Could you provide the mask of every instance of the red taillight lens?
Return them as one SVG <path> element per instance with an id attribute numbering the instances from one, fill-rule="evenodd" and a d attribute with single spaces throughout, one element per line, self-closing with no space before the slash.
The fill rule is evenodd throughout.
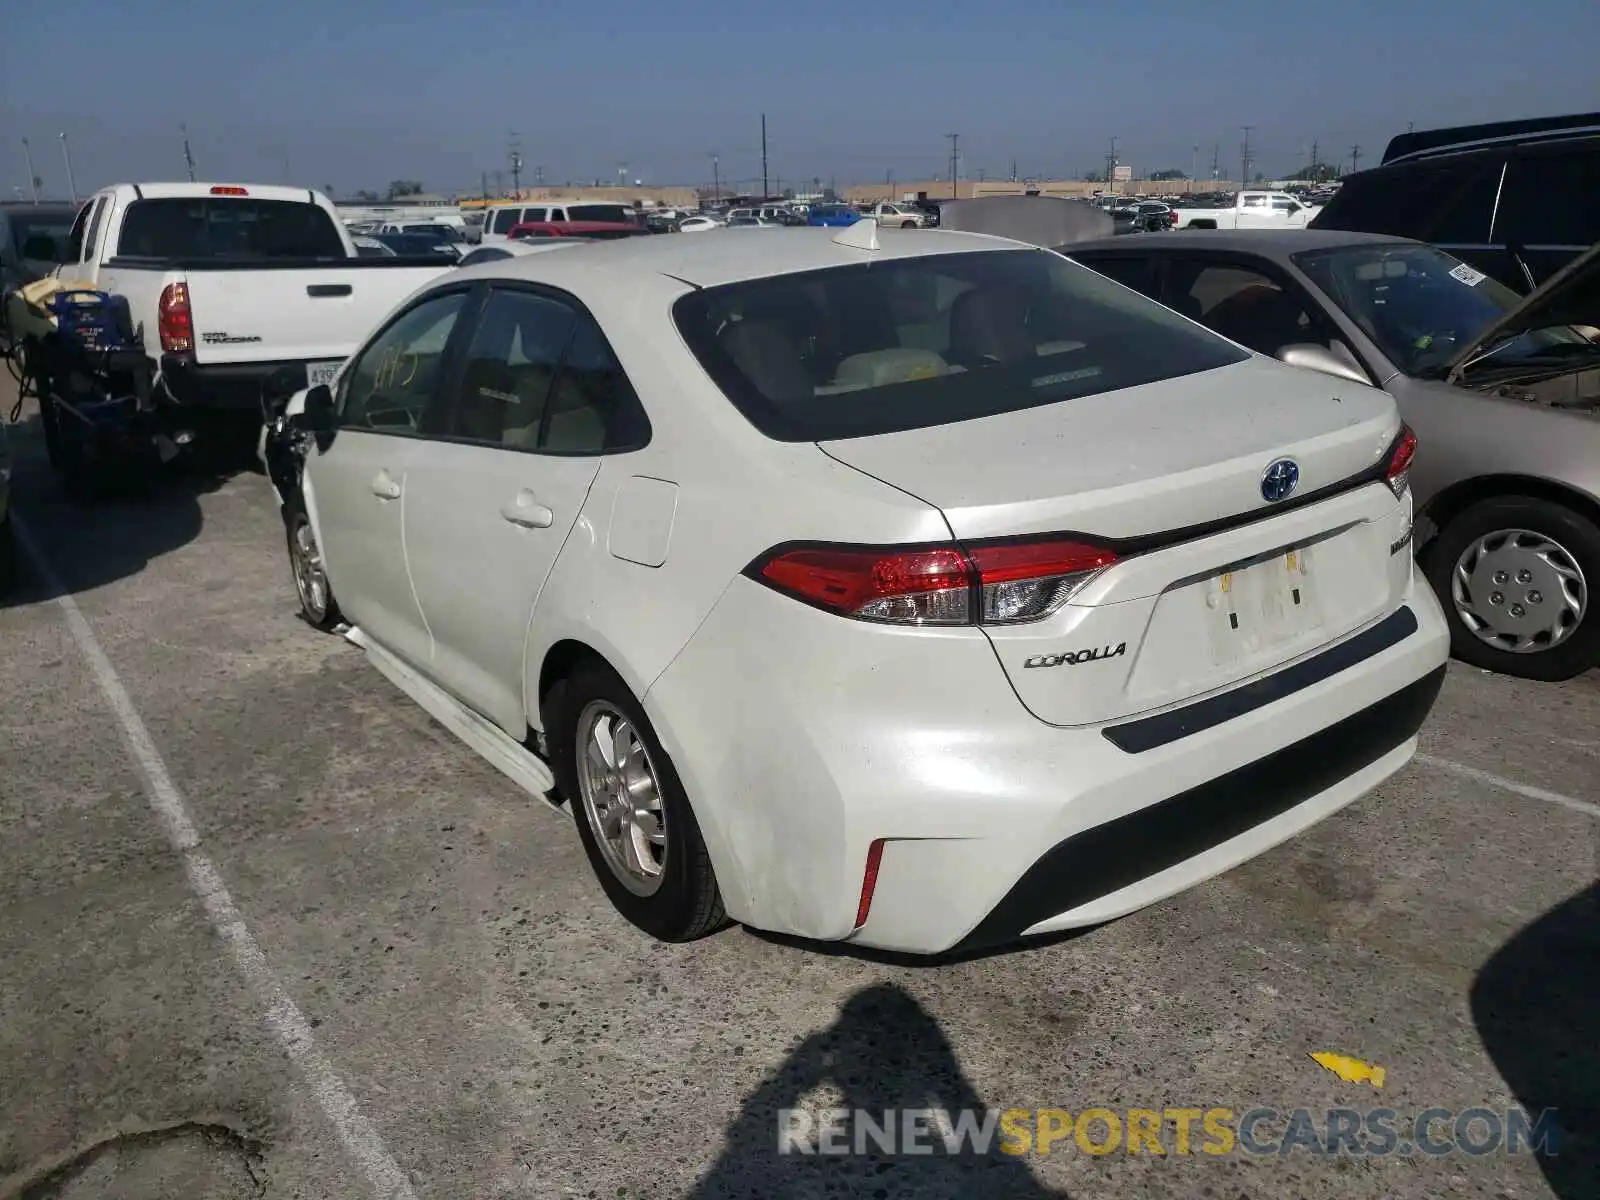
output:
<path id="1" fill-rule="evenodd" d="M 246 188 L 238 186 L 222 185 L 214 185 L 209 190 L 210 195 L 227 196 L 248 196 L 249 192 Z"/>
<path id="2" fill-rule="evenodd" d="M 854 926 L 857 930 L 865 924 L 868 917 L 880 869 L 885 839 L 877 839 L 870 844 L 867 858 Z"/>
<path id="3" fill-rule="evenodd" d="M 191 353 L 194 348 L 194 334 L 192 314 L 186 284 L 181 282 L 168 285 L 161 293 L 158 303 L 158 328 L 161 347 L 164 352 L 175 353 Z"/>
<path id="4" fill-rule="evenodd" d="M 1402 425 L 1401 430 L 1390 451 L 1385 470 L 1386 478 L 1392 490 L 1397 497 L 1404 493 L 1408 485 L 1409 470 L 1415 456 L 1418 441 L 1414 432 L 1408 425 Z"/>
<path id="5" fill-rule="evenodd" d="M 796 549 L 774 554 L 760 567 L 760 577 L 770 585 L 815 605 L 845 615 L 864 619 L 909 624 L 962 624 L 970 622 L 971 569 L 964 554 L 952 547 L 899 550 L 874 548 L 828 547 Z"/>
<path id="6" fill-rule="evenodd" d="M 775 550 L 749 573 L 771 587 L 829 611 L 859 619 L 907 625 L 949 625 L 1015 623 L 1039 619 L 1058 609 L 1097 572 L 1117 561 L 1114 551 L 1075 540 L 1043 538 L 974 545 L 966 550 L 953 546 L 906 548 L 830 546 Z"/>
<path id="7" fill-rule="evenodd" d="M 979 572 L 981 589 L 980 619 L 984 623 L 1023 622 L 1039 618 L 1060 607 L 1098 571 L 1118 561 L 1116 554 L 1104 548 L 1072 540 L 1040 540 L 986 545 L 973 548 L 970 555 Z"/>

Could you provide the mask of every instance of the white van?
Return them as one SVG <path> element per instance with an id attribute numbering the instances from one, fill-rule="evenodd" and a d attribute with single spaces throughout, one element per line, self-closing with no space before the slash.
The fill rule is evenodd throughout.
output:
<path id="1" fill-rule="evenodd" d="M 632 222 L 637 220 L 636 212 L 630 205 L 601 201 L 564 201 L 555 202 L 496 204 L 487 208 L 481 241 L 484 245 L 507 241 L 506 236 L 515 225 L 526 222 L 572 221 Z"/>

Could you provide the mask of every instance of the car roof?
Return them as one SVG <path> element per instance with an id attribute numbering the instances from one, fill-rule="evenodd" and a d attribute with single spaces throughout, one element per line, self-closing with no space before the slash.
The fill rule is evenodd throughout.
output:
<path id="1" fill-rule="evenodd" d="M 1075 255 L 1081 251 L 1111 250 L 1132 253 L 1153 249 L 1166 253 L 1209 250 L 1236 253 L 1251 253 L 1280 258 L 1301 252 L 1377 243 L 1418 244 L 1413 239 L 1349 231 L 1294 228 L 1275 230 L 1178 230 L 1161 233 L 1146 233 L 1094 239 L 1061 247 L 1064 253 Z"/>
<path id="2" fill-rule="evenodd" d="M 719 238 L 638 237 L 591 243 L 583 255 L 559 256 L 559 260 L 504 260 L 468 269 L 489 276 L 561 283 L 554 276 L 573 274 L 573 291 L 583 291 L 582 279 L 596 282 L 602 273 L 618 280 L 643 273 L 668 277 L 697 288 L 874 261 L 955 253 L 1037 248 L 986 235 L 933 230 L 885 230 L 880 233 L 880 249 L 870 252 L 837 243 L 838 228 L 793 227 L 761 239 Z"/>

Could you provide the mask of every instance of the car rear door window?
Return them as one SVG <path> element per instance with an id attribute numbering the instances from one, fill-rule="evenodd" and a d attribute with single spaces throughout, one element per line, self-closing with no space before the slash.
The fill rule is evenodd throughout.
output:
<path id="1" fill-rule="evenodd" d="M 438 396 L 451 337 L 469 294 L 464 289 L 424 299 L 399 316 L 367 346 L 347 373 L 338 404 L 341 428 L 405 434 L 428 432 L 433 423 L 430 407 Z"/>
<path id="2" fill-rule="evenodd" d="M 521 214 L 519 210 L 512 208 L 495 210 L 491 227 L 491 233 L 502 235 L 508 233 L 516 224 L 520 223 Z"/>

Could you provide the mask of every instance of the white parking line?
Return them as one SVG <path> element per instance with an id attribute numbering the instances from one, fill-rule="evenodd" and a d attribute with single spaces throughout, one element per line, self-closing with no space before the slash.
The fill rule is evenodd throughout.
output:
<path id="1" fill-rule="evenodd" d="M 1417 764 L 1437 769 L 1484 785 L 1498 788 L 1515 794 L 1553 804 L 1600 819 L 1600 805 L 1536 787 L 1515 782 L 1464 764 L 1419 753 L 1413 759 Z"/>
<path id="2" fill-rule="evenodd" d="M 318 1045 L 307 1020 L 282 987 L 209 856 L 200 849 L 200 839 L 185 804 L 134 705 L 83 614 L 29 534 L 15 512 L 11 517 L 19 543 L 61 608 L 74 639 L 122 729 L 130 751 L 145 778 L 149 803 L 173 848 L 183 857 L 189 881 L 220 939 L 227 945 L 239 970 L 266 1003 L 265 1023 L 302 1073 L 314 1097 L 376 1195 L 383 1200 L 416 1200 L 407 1176 L 390 1155 L 378 1131 L 360 1111 L 356 1101 Z"/>

